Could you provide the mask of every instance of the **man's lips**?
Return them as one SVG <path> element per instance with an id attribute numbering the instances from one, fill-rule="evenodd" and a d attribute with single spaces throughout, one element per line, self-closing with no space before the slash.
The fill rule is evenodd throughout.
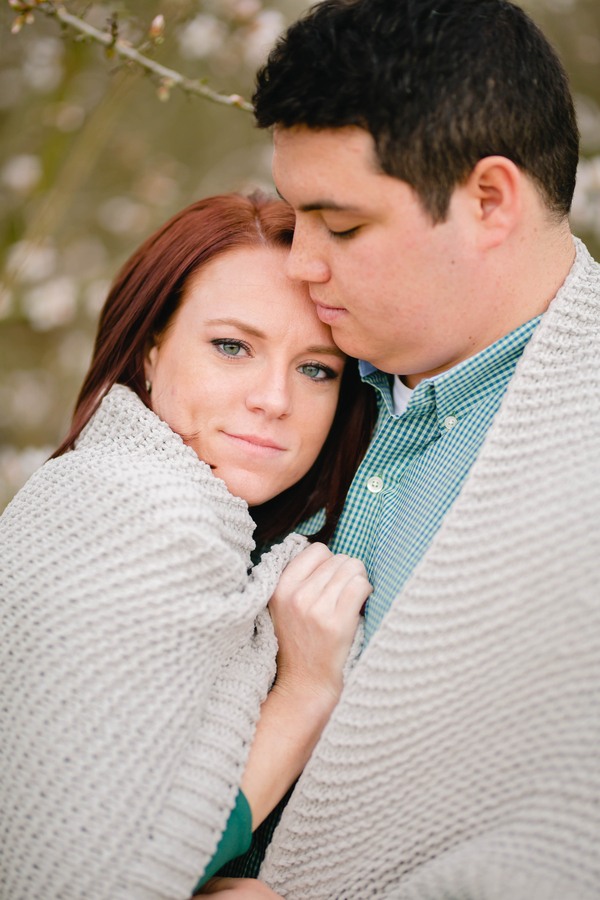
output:
<path id="1" fill-rule="evenodd" d="M 318 295 L 318 290 L 314 290 L 314 286 L 309 286 L 309 294 L 319 316 L 335 315 L 347 312 L 346 307 L 338 307 L 324 302 Z"/>
<path id="2" fill-rule="evenodd" d="M 321 321 L 326 324 L 333 324 L 336 322 L 348 312 L 344 307 L 335 307 L 324 305 L 319 301 L 312 298 L 318 316 Z"/>

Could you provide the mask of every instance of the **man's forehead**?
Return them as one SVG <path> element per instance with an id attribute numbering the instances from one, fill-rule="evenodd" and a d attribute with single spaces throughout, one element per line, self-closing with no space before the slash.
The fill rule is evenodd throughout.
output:
<path id="1" fill-rule="evenodd" d="M 363 129 L 354 126 L 326 129 L 316 129 L 305 126 L 295 126 L 289 129 L 279 126 L 274 130 L 273 177 L 280 196 L 301 211 L 325 210 L 336 211 L 352 211 L 355 205 L 352 200 L 356 178 L 360 173 L 368 177 L 382 174 L 375 160 L 374 144 L 371 135 Z"/>
<path id="2" fill-rule="evenodd" d="M 350 146 L 361 149 L 368 154 L 374 153 L 375 148 L 372 136 L 366 129 L 353 125 L 347 125 L 335 127 L 313 127 L 302 124 L 287 127 L 280 124 L 275 126 L 273 130 L 273 139 L 275 150 L 280 152 L 302 146 L 308 143 L 317 144 L 322 147 L 327 147 L 332 151 L 341 150 Z"/>

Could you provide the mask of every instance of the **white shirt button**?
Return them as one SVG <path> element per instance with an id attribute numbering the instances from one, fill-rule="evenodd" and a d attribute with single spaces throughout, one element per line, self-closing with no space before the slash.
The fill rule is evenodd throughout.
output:
<path id="1" fill-rule="evenodd" d="M 453 429 L 458 423 L 457 417 L 453 415 L 445 416 L 444 423 L 443 421 L 444 426 L 448 431 Z"/>
<path id="2" fill-rule="evenodd" d="M 368 490 L 372 493 L 379 493 L 383 488 L 383 480 L 378 476 L 371 476 L 367 481 L 366 485 Z"/>

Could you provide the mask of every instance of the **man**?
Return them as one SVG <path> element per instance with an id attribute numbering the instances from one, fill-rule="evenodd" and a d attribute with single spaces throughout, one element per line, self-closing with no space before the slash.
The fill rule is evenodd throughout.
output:
<path id="1" fill-rule="evenodd" d="M 591 900 L 600 896 L 600 267 L 570 234 L 568 218 L 577 165 L 578 133 L 565 73 L 545 38 L 521 10 L 504 0 L 325 0 L 287 31 L 259 75 L 255 104 L 258 125 L 274 128 L 274 181 L 298 215 L 288 273 L 308 282 L 319 315 L 343 350 L 364 360 L 361 374 L 377 389 L 380 412 L 376 433 L 351 489 L 332 547 L 363 558 L 375 589 L 366 609 L 367 647 L 276 831 L 259 877 L 287 899 L 380 897 L 476 900 Z"/>

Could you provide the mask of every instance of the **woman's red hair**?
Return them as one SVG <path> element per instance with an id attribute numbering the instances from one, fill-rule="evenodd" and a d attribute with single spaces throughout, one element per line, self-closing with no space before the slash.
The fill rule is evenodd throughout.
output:
<path id="1" fill-rule="evenodd" d="M 219 195 L 198 201 L 175 215 L 144 242 L 122 267 L 113 283 L 101 313 L 91 364 L 77 399 L 70 431 L 52 457 L 57 457 L 74 447 L 80 433 L 95 412 L 104 396 L 116 382 L 129 386 L 150 409 L 151 404 L 145 381 L 144 366 L 147 351 L 165 329 L 181 302 L 185 287 L 191 277 L 214 258 L 234 249 L 253 246 L 290 247 L 293 239 L 294 212 L 286 203 L 257 192 L 249 196 L 234 194 Z M 368 446 L 375 416 L 372 392 L 360 380 L 352 359 L 345 368 L 336 415 L 329 435 L 315 464 L 299 483 L 252 512 L 257 524 L 257 541 L 266 544 L 290 531 L 305 518 L 323 508 L 327 511 L 325 524 L 316 537 L 326 541 L 333 532 L 354 473 Z"/>

